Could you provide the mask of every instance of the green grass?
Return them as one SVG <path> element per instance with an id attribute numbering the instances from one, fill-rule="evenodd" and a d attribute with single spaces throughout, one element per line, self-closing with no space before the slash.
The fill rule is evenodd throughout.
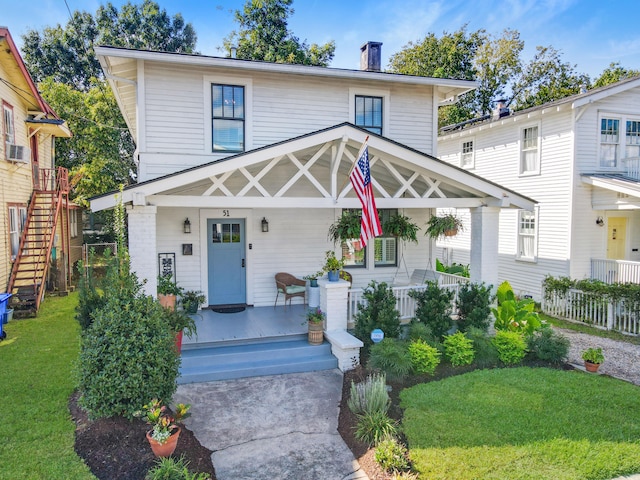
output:
<path id="1" fill-rule="evenodd" d="M 477 371 L 439 381 L 418 385 L 401 392 L 401 404 L 405 409 L 402 428 L 407 437 L 412 461 L 421 479 L 517 479 L 577 480 L 604 479 L 640 472 L 640 387 L 608 377 L 587 374 L 582 372 L 523 367 Z"/>
<path id="2" fill-rule="evenodd" d="M 12 321 L 4 325 L 8 338 L 0 343 L 0 409 L 2 420 L 0 424 L 0 479 L 94 479 L 88 468 L 74 451 L 74 425 L 68 410 L 68 400 L 76 385 L 75 368 L 79 350 L 79 328 L 74 316 L 74 309 L 77 303 L 77 293 L 66 297 L 52 297 L 46 299 L 37 318 Z"/>
<path id="3" fill-rule="evenodd" d="M 606 338 L 618 341 L 622 341 L 633 344 L 640 345 L 640 336 L 634 336 L 628 335 L 615 331 L 601 329 L 585 324 L 563 320 L 545 314 L 539 313 L 541 319 L 546 321 L 554 326 L 575 331 L 580 333 L 584 333 L 599 337 Z"/>

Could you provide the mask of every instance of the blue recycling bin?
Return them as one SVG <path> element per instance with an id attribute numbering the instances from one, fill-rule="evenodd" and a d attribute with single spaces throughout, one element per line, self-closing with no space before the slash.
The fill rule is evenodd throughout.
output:
<path id="1" fill-rule="evenodd" d="M 8 293 L 2 293 L 0 296 L 0 341 L 7 337 L 3 327 L 6 322 L 7 309 L 8 301 L 12 294 Z"/>

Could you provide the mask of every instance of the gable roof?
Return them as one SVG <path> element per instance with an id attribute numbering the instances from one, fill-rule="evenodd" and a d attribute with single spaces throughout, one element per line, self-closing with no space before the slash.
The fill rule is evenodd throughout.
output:
<path id="1" fill-rule="evenodd" d="M 492 206 L 533 209 L 535 201 L 453 165 L 389 139 L 372 133 L 348 123 L 343 123 L 335 126 L 174 173 L 127 187 L 122 193 L 122 202 L 140 205 L 242 208 L 260 207 L 285 208 L 358 208 L 360 204 L 347 179 L 358 150 L 367 137 L 371 161 L 371 172 L 378 208 L 419 208 Z M 90 199 L 93 211 L 113 208 L 120 199 L 120 192 L 113 192 Z"/>
<path id="2" fill-rule="evenodd" d="M 455 124 L 446 126 L 439 129 L 442 136 L 464 129 L 472 129 L 476 127 L 519 117 L 530 115 L 535 112 L 548 110 L 552 110 L 563 105 L 571 104 L 571 109 L 576 109 L 583 106 L 626 91 L 640 86 L 640 76 L 635 76 L 618 82 L 589 90 L 586 92 L 572 95 L 553 101 L 526 109 L 512 112 L 508 115 L 498 117 L 488 114 Z"/>
<path id="3" fill-rule="evenodd" d="M 65 123 L 56 113 L 53 109 L 43 98 L 39 92 L 33 80 L 7 27 L 0 26 L 0 62 L 4 66 L 6 73 L 10 78 L 6 79 L 0 78 L 0 80 L 8 84 L 13 90 L 18 92 L 19 96 L 26 102 L 30 110 L 44 115 L 47 118 L 29 119 L 28 122 L 42 122 L 45 120 L 50 120 L 47 125 L 42 124 L 37 127 L 55 135 L 69 137 L 71 133 Z"/>

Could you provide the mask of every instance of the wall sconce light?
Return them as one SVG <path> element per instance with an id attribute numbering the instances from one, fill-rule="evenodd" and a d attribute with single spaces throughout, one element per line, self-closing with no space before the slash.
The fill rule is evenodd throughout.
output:
<path id="1" fill-rule="evenodd" d="M 265 233 L 269 231 L 269 224 L 264 216 L 261 222 L 261 229 L 263 233 Z"/>
<path id="2" fill-rule="evenodd" d="M 600 227 L 604 226 L 604 221 L 602 217 L 600 215 L 596 220 L 596 225 L 600 226 Z"/>
<path id="3" fill-rule="evenodd" d="M 186 234 L 190 234 L 191 232 L 191 224 L 188 218 L 187 217 L 183 224 L 183 232 Z"/>

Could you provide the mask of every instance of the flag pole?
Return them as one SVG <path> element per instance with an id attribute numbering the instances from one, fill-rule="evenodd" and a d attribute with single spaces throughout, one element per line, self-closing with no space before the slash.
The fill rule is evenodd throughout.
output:
<path id="1" fill-rule="evenodd" d="M 355 159 L 350 169 L 342 186 L 336 193 L 336 201 L 340 193 L 346 186 L 349 181 L 351 173 L 352 173 L 359 158 L 362 147 L 361 147 L 357 154 Z M 367 144 L 369 137 L 368 135 L 367 135 L 362 145 L 363 146 Z"/>

